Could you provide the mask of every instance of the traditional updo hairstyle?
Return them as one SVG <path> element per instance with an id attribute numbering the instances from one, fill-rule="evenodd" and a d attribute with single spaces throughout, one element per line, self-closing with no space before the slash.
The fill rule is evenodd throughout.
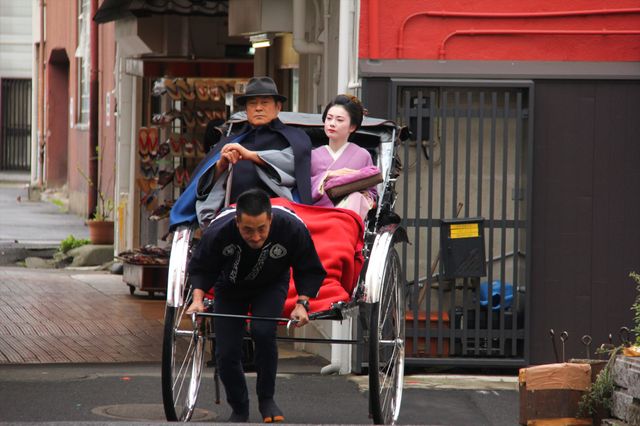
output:
<path id="1" fill-rule="evenodd" d="M 330 108 L 334 106 L 341 106 L 346 110 L 350 117 L 350 124 L 357 126 L 354 131 L 358 130 L 362 124 L 363 116 L 367 113 L 360 100 L 354 96 L 346 94 L 338 95 L 326 106 L 322 115 L 322 121 L 325 122 L 327 114 Z"/>

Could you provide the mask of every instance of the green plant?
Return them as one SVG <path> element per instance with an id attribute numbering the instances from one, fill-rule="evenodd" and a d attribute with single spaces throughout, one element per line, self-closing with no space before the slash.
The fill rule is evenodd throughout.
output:
<path id="1" fill-rule="evenodd" d="M 631 307 L 631 309 L 634 313 L 634 327 L 632 330 L 635 335 L 635 345 L 640 347 L 640 275 L 636 272 L 630 272 L 629 276 L 636 282 L 636 288 L 637 294 L 634 302 Z"/>
<path id="2" fill-rule="evenodd" d="M 96 210 L 91 220 L 102 221 L 111 220 L 114 209 L 114 200 L 106 195 L 102 190 L 100 181 L 102 173 L 102 156 L 100 151 L 100 147 L 96 147 L 96 158 L 99 165 L 98 178 Z M 78 167 L 77 169 L 80 174 L 87 182 L 90 187 L 94 187 L 94 183 L 92 179 Z"/>
<path id="3" fill-rule="evenodd" d="M 58 207 L 61 212 L 67 212 L 67 207 L 63 201 L 59 199 L 55 198 L 54 198 L 50 200 L 52 204 L 53 204 Z"/>
<path id="4" fill-rule="evenodd" d="M 578 417 L 588 417 L 592 416 L 602 409 L 610 411 L 612 403 L 612 397 L 614 389 L 614 383 L 611 371 L 617 355 L 623 346 L 619 346 L 609 350 L 601 350 L 596 353 L 610 352 L 610 355 L 606 365 L 598 375 L 587 392 L 582 397 L 578 406 Z"/>
<path id="5" fill-rule="evenodd" d="M 87 239 L 76 239 L 73 235 L 69 235 L 68 237 L 61 241 L 59 249 L 60 253 L 65 253 L 72 249 L 85 245 L 90 244 L 90 241 Z"/>

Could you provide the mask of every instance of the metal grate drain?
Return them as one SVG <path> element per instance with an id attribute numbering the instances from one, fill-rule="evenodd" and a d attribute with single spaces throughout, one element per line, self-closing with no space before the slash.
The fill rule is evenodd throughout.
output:
<path id="1" fill-rule="evenodd" d="M 144 421 L 166 421 L 163 406 L 160 404 L 120 404 L 116 405 L 111 405 L 95 407 L 91 411 L 95 414 L 121 420 Z M 195 409 L 191 421 L 208 421 L 215 420 L 218 414 L 202 409 Z"/>

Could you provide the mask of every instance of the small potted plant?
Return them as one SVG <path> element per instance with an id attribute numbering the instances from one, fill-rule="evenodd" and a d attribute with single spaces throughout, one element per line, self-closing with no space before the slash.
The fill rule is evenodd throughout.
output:
<path id="1" fill-rule="evenodd" d="M 102 157 L 98 147 L 96 151 L 100 167 L 98 178 L 98 184 L 96 210 L 90 219 L 86 222 L 89 229 L 89 238 L 92 244 L 100 245 L 105 244 L 113 244 L 114 240 L 114 222 L 112 216 L 114 209 L 114 200 L 102 191 L 100 183 L 100 177 L 102 173 Z M 87 182 L 90 187 L 94 186 L 93 180 L 88 176 L 78 167 L 79 173 Z"/>

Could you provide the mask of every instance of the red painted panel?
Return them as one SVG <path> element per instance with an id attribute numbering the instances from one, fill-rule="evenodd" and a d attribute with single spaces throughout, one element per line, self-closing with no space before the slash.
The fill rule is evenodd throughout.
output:
<path id="1" fill-rule="evenodd" d="M 359 57 L 380 59 L 506 60 L 597 61 L 640 61 L 640 0 L 621 0 L 614 3 L 594 0 L 579 0 L 559 2 L 552 0 L 535 0 L 528 2 L 517 2 L 502 0 L 464 1 L 395 0 L 392 11 L 388 9 L 388 3 L 377 0 L 365 0 L 361 4 Z"/>

